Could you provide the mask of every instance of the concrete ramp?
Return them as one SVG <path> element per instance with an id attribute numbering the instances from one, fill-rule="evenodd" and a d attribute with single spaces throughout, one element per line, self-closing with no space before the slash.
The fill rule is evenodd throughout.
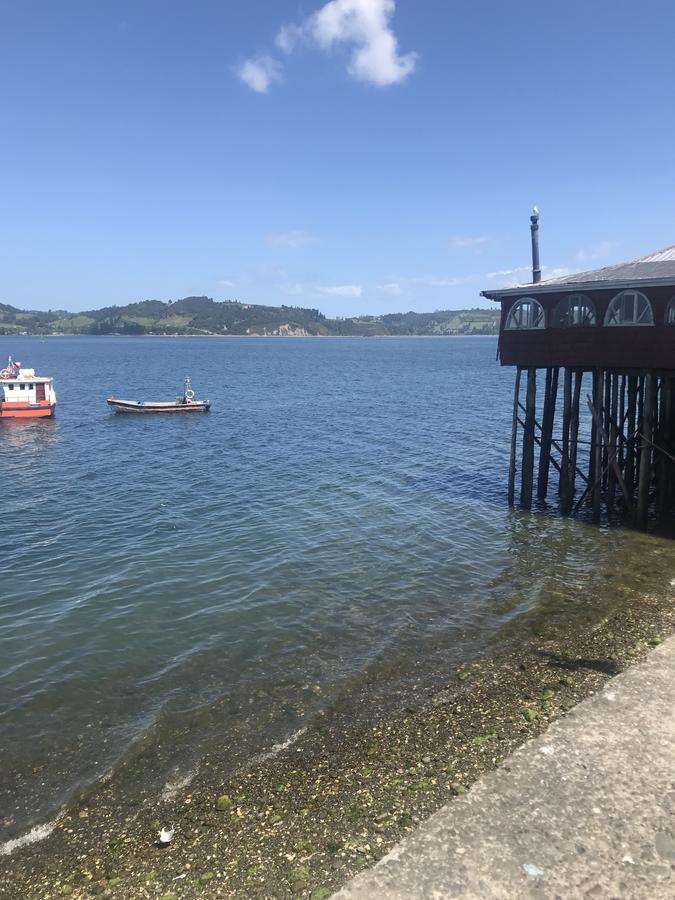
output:
<path id="1" fill-rule="evenodd" d="M 446 805 L 370 870 L 358 876 L 335 896 L 341 900 L 439 898 L 471 898 L 477 900 L 510 900 L 514 898 L 586 898 L 674 899 L 675 895 L 675 638 L 670 639 L 651 652 L 646 660 L 610 681 L 601 692 L 579 704 L 568 716 L 552 724 L 545 734 L 521 747 L 499 768 L 476 783 L 470 792 Z"/>

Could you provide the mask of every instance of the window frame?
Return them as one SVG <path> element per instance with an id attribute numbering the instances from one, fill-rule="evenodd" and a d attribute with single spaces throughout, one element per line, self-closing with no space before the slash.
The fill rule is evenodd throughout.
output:
<path id="1" fill-rule="evenodd" d="M 651 302 L 645 294 L 635 289 L 626 289 L 621 291 L 612 298 L 608 306 L 604 318 L 603 327 L 645 327 L 654 326 L 654 314 Z M 642 321 L 617 321 L 611 322 L 609 320 L 613 310 L 618 304 L 622 297 L 631 294 L 639 301 L 640 297 L 645 302 L 650 316 L 650 321 L 646 322 Z"/>
<path id="2" fill-rule="evenodd" d="M 585 294 L 581 293 L 572 293 L 562 298 L 557 304 L 553 311 L 551 327 L 558 328 L 589 328 L 596 327 L 598 323 L 597 309 L 595 304 L 592 299 Z M 569 316 L 571 302 L 574 301 L 583 301 L 584 305 L 592 315 L 594 321 L 588 322 L 558 321 L 559 312 L 563 304 L 567 304 L 566 315 Z"/>
<path id="3" fill-rule="evenodd" d="M 539 331 L 546 329 L 546 313 L 542 304 L 536 299 L 529 296 L 525 296 L 515 301 L 510 308 L 507 315 L 505 325 L 505 331 Z M 539 320 L 541 324 L 529 325 L 526 326 L 520 325 L 515 326 L 510 324 L 512 321 L 516 310 L 525 303 L 534 304 L 539 308 L 540 314 Z"/>
<path id="4" fill-rule="evenodd" d="M 673 296 L 668 302 L 666 309 L 664 320 L 664 324 L 670 327 L 675 325 L 675 296 Z M 670 317 L 672 312 L 672 321 Z"/>

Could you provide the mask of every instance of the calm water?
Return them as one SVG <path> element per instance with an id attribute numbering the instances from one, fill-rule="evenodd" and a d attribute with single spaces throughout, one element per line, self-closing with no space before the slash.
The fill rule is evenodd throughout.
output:
<path id="1" fill-rule="evenodd" d="M 49 817 L 69 796 L 150 746 L 157 786 L 187 776 L 214 747 L 233 765 L 288 738 L 324 708 L 367 713 L 399 700 L 480 649 L 517 613 L 542 604 L 564 616 L 570 609 L 628 592 L 666 589 L 674 572 L 669 544 L 656 538 L 507 511 L 504 496 L 513 374 L 497 366 L 494 339 L 300 339 L 0 338 L 0 361 L 9 353 L 55 378 L 60 405 L 53 422 L 0 423 L 0 511 L 3 527 L 0 555 L 0 835 L 6 839 Z M 211 414 L 150 419 L 113 415 L 104 402 L 108 394 L 135 399 L 170 398 L 180 391 L 184 372 L 191 373 L 198 396 L 212 400 Z"/>

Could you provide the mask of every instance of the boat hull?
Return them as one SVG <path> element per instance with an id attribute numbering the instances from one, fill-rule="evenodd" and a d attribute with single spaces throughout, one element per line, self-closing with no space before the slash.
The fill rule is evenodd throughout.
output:
<path id="1" fill-rule="evenodd" d="M 4 402 L 0 403 L 0 419 L 17 419 L 40 418 L 53 417 L 56 404 L 45 401 L 34 404 L 26 403 L 18 403 Z"/>
<path id="2" fill-rule="evenodd" d="M 158 403 L 118 400 L 114 398 L 108 398 L 106 402 L 117 413 L 146 414 L 181 413 L 207 412 L 211 404 L 207 401 L 194 401 L 186 403 Z"/>

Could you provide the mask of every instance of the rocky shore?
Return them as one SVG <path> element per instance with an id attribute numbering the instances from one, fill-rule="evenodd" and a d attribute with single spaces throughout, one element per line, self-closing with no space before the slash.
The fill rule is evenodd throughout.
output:
<path id="1" fill-rule="evenodd" d="M 649 651 L 675 629 L 674 595 L 633 598 L 601 617 L 577 615 L 567 620 L 549 619 L 540 612 L 518 617 L 506 647 L 447 674 L 446 682 L 430 692 L 425 704 L 358 729 L 338 727 L 326 715 L 274 757 L 262 758 L 230 781 L 220 778 L 217 765 L 211 765 L 173 794 L 141 801 L 133 811 L 120 815 L 114 779 L 98 788 L 63 816 L 46 839 L 0 858 L 0 894 L 8 900 L 50 900 L 62 897 L 162 898 L 168 900 L 197 897 L 292 897 L 327 898 L 352 876 L 384 855 L 401 837 L 454 796 L 464 793 L 483 773 L 495 767 L 519 745 L 545 729 L 549 723 Z M 159 827 L 175 824 L 175 838 L 164 848 L 156 844 Z"/>

